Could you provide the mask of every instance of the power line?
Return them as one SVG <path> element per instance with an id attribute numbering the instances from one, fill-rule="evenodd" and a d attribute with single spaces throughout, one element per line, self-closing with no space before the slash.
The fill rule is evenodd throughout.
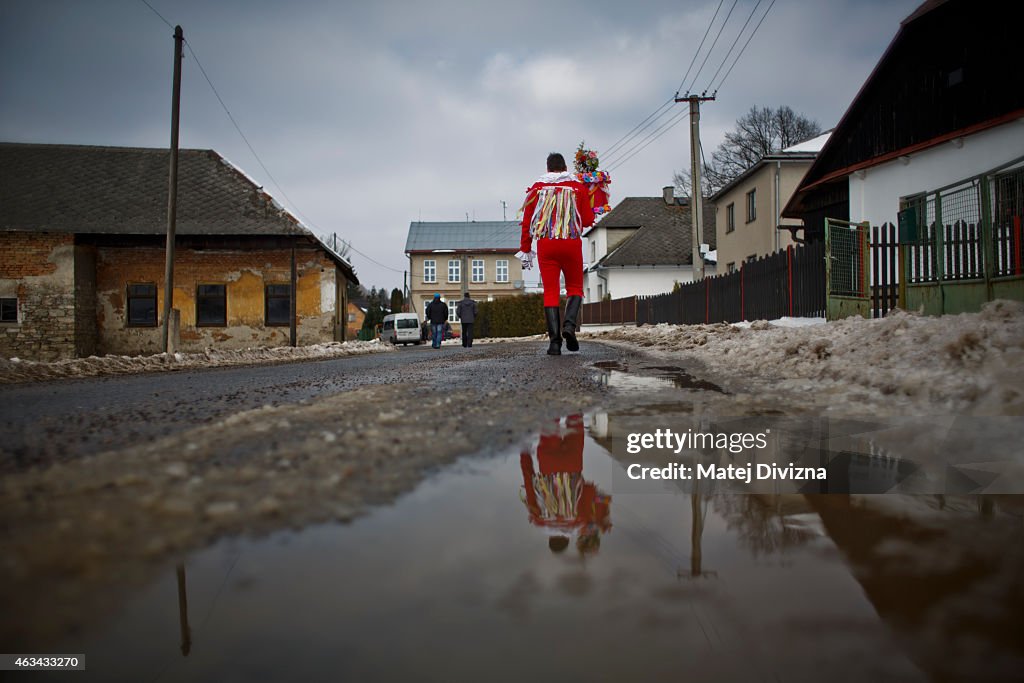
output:
<path id="1" fill-rule="evenodd" d="M 670 124 L 678 118 L 678 114 L 674 114 L 659 126 L 648 132 L 629 147 L 623 148 L 606 159 L 604 163 L 610 171 L 616 166 L 625 158 L 630 156 L 649 141 L 651 137 L 655 135 L 667 125 Z"/>
<path id="2" fill-rule="evenodd" d="M 614 153 L 616 149 L 621 147 L 621 143 L 625 142 L 630 138 L 635 137 L 634 132 L 641 128 L 641 126 L 648 127 L 643 125 L 661 112 L 667 107 L 674 103 L 674 98 L 670 98 L 661 105 L 650 115 L 638 124 L 625 135 L 617 141 L 608 149 L 602 152 L 600 156 L 605 157 L 609 156 Z M 657 118 L 661 118 L 660 114 Z"/>
<path id="3" fill-rule="evenodd" d="M 630 154 L 617 160 L 608 170 L 612 170 L 623 165 L 623 164 L 663 135 L 680 122 L 689 114 L 689 107 L 688 107 L 650 134 L 643 145 L 635 148 Z"/>
<path id="4" fill-rule="evenodd" d="M 752 9 L 747 19 L 741 28 L 715 73 L 710 80 L 710 81 L 705 91 L 710 90 L 711 86 L 712 85 L 724 66 L 729 60 L 736 45 L 746 28 L 749 24 L 759 6 L 763 0 L 758 0 Z"/>
<path id="5" fill-rule="evenodd" d="M 201 73 L 208 84 L 225 113 L 255 159 L 282 196 L 294 210 L 296 214 L 313 228 L 322 232 L 322 229 L 299 209 L 297 204 L 292 200 L 264 163 L 242 130 L 207 73 L 190 42 L 186 40 L 185 44 L 196 63 Z M 353 246 L 351 242 L 348 243 L 349 248 L 375 265 L 397 273 L 404 273 L 404 270 L 391 267 L 379 262 Z M 173 28 L 168 20 L 164 17 L 146 0 L 139 0 L 144 4 L 166 24 Z"/>
<path id="6" fill-rule="evenodd" d="M 688 93 L 692 88 L 699 76 L 715 47 L 737 4 L 739 0 L 734 0 L 734 1 L 723 23 L 720 27 L 715 39 L 701 64 L 693 78 L 691 84 L 687 90 Z"/>
<path id="7" fill-rule="evenodd" d="M 700 44 L 692 59 L 687 71 L 679 85 L 675 96 L 678 97 L 679 93 L 682 89 L 699 54 L 718 14 L 725 0 L 720 0 L 715 12 L 707 28 Z"/>
<path id="8" fill-rule="evenodd" d="M 170 28 L 174 29 L 174 26 L 165 18 L 146 0 L 139 0 L 146 6 Z"/>
<path id="9" fill-rule="evenodd" d="M 775 0 L 772 0 L 764 14 L 757 24 L 733 62 L 721 80 L 715 88 L 715 91 L 719 90 L 722 86 L 739 60 L 748 45 L 770 11 L 775 3 Z"/>

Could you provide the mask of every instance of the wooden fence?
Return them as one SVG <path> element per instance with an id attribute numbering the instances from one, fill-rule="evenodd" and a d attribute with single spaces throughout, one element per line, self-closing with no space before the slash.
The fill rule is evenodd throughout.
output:
<path id="1" fill-rule="evenodd" d="M 690 324 L 717 322 L 735 322 L 751 319 L 773 319 L 785 316 L 824 316 L 824 243 L 817 243 L 802 247 L 793 247 L 744 263 L 740 270 L 684 285 L 669 293 L 650 296 L 633 297 L 583 304 L 581 318 L 583 324 L 661 323 Z"/>
<path id="2" fill-rule="evenodd" d="M 823 317 L 825 313 L 825 244 L 821 242 L 793 247 L 744 263 L 739 270 L 681 286 L 671 293 L 609 300 L 583 304 L 580 318 L 583 324 L 663 323 L 678 324 L 693 324 L 793 317 Z M 869 238 L 871 249 L 872 317 L 882 317 L 898 305 L 899 285 L 898 281 L 899 261 L 898 230 L 894 224 L 872 227 Z"/>

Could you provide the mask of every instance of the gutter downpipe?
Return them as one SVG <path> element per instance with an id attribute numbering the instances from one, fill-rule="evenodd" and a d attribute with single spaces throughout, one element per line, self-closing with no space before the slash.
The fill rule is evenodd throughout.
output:
<path id="1" fill-rule="evenodd" d="M 776 160 L 774 203 L 775 201 L 774 214 L 776 219 L 775 226 L 779 225 L 781 221 L 780 208 L 780 190 L 781 168 L 781 160 Z M 780 245 L 779 230 L 776 228 L 772 230 L 773 234 L 774 246 L 773 252 L 779 251 Z"/>

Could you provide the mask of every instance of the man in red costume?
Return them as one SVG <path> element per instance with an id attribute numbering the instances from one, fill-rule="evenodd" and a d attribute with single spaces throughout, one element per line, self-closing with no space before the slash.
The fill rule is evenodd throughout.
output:
<path id="1" fill-rule="evenodd" d="M 522 210 L 522 232 L 519 256 L 525 269 L 531 269 L 533 258 L 533 240 L 537 239 L 537 256 L 543 284 L 545 316 L 550 343 L 547 354 L 560 356 L 563 337 L 568 351 L 579 351 L 579 346 L 576 337 L 578 318 L 583 295 L 582 231 L 594 223 L 594 214 L 589 199 L 587 187 L 568 172 L 564 156 L 552 152 L 547 159 L 547 172 L 529 188 Z M 567 298 L 564 321 L 560 321 L 560 274 L 564 276 Z"/>

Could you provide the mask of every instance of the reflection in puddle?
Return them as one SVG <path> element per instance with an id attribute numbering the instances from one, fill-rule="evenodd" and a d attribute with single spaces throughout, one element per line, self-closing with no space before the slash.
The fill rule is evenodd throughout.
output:
<path id="1" fill-rule="evenodd" d="M 528 509 L 531 524 L 543 529 L 549 534 L 548 543 L 551 552 L 562 552 L 569 546 L 571 534 L 576 534 L 575 547 L 581 554 L 596 553 L 600 546 L 601 535 L 611 529 L 610 512 L 611 497 L 599 490 L 594 483 L 584 480 L 582 473 L 583 468 L 584 428 L 582 414 L 576 414 L 556 423 L 540 434 L 536 447 L 536 468 L 533 454 L 529 451 L 522 452 L 520 457 L 523 479 L 521 498 Z"/>
<path id="2" fill-rule="evenodd" d="M 347 526 L 327 525 L 255 539 L 230 539 L 189 557 L 179 571 L 169 566 L 162 580 L 125 602 L 117 620 L 92 625 L 49 649 L 89 653 L 81 680 L 509 680 L 678 680 L 683 672 L 693 680 L 933 680 L 1008 679 L 1024 668 L 1024 526 L 1021 522 L 1022 497 L 846 496 L 687 494 L 671 486 L 641 494 L 612 488 L 624 465 L 591 436 L 608 418 L 575 416 L 547 425 L 537 441 L 495 457 L 468 459 L 439 473 L 393 504 Z"/>

